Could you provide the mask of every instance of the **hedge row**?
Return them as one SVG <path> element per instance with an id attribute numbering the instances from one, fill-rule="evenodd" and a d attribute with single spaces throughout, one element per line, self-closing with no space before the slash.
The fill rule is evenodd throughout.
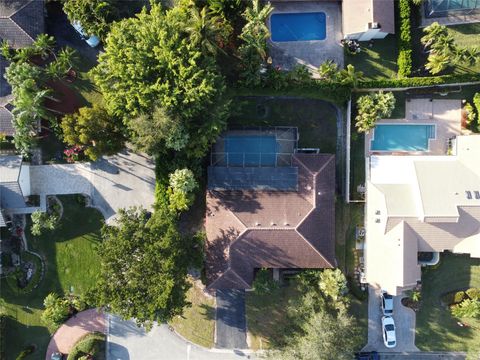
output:
<path id="1" fill-rule="evenodd" d="M 0 359 L 5 359 L 6 357 L 6 344 L 5 340 L 6 338 L 6 330 L 5 332 L 6 324 L 6 317 L 4 314 L 0 314 Z"/>
<path id="2" fill-rule="evenodd" d="M 398 71 L 398 76 L 401 78 L 407 77 L 411 75 L 412 67 L 411 33 L 410 16 L 411 11 L 410 0 L 401 0 L 398 2 L 399 10 L 399 15 L 400 29 L 398 47 L 399 45 L 399 54 L 397 59 Z"/>
<path id="3" fill-rule="evenodd" d="M 447 84 L 462 83 L 466 83 L 480 81 L 480 72 L 475 74 L 454 74 L 431 77 L 416 77 L 396 79 L 387 79 L 375 80 L 361 81 L 359 84 L 359 88 L 369 89 L 370 88 L 400 88 L 423 87 Z"/>

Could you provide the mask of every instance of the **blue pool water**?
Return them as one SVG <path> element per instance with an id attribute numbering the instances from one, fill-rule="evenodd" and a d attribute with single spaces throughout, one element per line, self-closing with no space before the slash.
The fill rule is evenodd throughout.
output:
<path id="1" fill-rule="evenodd" d="M 277 42 L 297 41 L 320 40 L 324 40 L 326 37 L 326 15 L 322 12 L 316 12 L 312 13 L 283 13 L 273 14 L 271 17 L 271 40 Z"/>
<path id="2" fill-rule="evenodd" d="M 375 127 L 373 134 L 374 138 L 371 142 L 371 151 L 428 151 L 428 139 L 435 138 L 435 126 L 433 125 L 392 124 L 380 124 Z"/>
<path id="3" fill-rule="evenodd" d="M 225 151 L 227 154 L 229 166 L 275 166 L 277 149 L 277 145 L 275 136 L 240 136 L 230 135 L 225 138 Z"/>

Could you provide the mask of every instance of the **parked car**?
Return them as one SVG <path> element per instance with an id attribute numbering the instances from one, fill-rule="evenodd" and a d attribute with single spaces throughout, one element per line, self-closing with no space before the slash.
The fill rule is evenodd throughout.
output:
<path id="1" fill-rule="evenodd" d="M 379 360 L 380 358 L 379 354 L 375 351 L 371 352 L 359 352 L 355 354 L 355 359 L 358 360 Z"/>
<path id="2" fill-rule="evenodd" d="M 89 46 L 93 48 L 97 46 L 100 42 L 100 39 L 96 36 L 94 35 L 90 36 L 86 34 L 83 28 L 79 22 L 75 21 L 71 23 L 73 24 L 72 25 L 76 31 L 80 34 L 81 38 L 86 41 Z"/>
<path id="3" fill-rule="evenodd" d="M 62 360 L 64 359 L 64 355 L 63 354 L 58 352 L 54 352 L 53 354 L 52 352 L 50 359 L 53 360 Z"/>
<path id="4" fill-rule="evenodd" d="M 382 291 L 381 296 L 381 305 L 383 313 L 383 315 L 388 316 L 394 315 L 393 314 L 393 296 L 384 291 Z"/>
<path id="5" fill-rule="evenodd" d="M 396 334 L 394 320 L 391 316 L 383 316 L 382 319 L 382 327 L 383 337 L 384 343 L 387 348 L 394 348 L 396 345 Z"/>

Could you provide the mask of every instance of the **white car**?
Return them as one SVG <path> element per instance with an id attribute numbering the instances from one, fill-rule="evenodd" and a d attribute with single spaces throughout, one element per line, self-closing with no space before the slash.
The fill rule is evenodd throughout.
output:
<path id="1" fill-rule="evenodd" d="M 388 294 L 386 291 L 382 291 L 381 296 L 381 305 L 382 311 L 384 316 L 389 316 L 393 315 L 393 306 L 394 302 L 393 300 L 393 296 Z"/>
<path id="2" fill-rule="evenodd" d="M 75 21 L 71 23 L 73 24 L 72 25 L 76 31 L 80 34 L 81 38 L 86 41 L 89 46 L 93 48 L 97 46 L 100 42 L 100 39 L 96 36 L 92 35 L 92 36 L 87 35 L 84 30 L 80 23 L 76 21 Z"/>
<path id="3" fill-rule="evenodd" d="M 383 339 L 384 343 L 387 348 L 394 348 L 396 345 L 396 337 L 395 326 L 393 318 L 390 316 L 383 316 L 382 319 L 382 325 Z"/>

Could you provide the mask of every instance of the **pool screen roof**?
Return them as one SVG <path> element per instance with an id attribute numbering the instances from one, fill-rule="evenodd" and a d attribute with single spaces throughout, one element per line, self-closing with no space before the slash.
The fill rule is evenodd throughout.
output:
<path id="1" fill-rule="evenodd" d="M 448 16 L 449 13 L 460 12 L 469 12 L 477 9 L 480 10 L 480 0 L 428 0 L 426 3 L 426 13 L 427 17 Z"/>

